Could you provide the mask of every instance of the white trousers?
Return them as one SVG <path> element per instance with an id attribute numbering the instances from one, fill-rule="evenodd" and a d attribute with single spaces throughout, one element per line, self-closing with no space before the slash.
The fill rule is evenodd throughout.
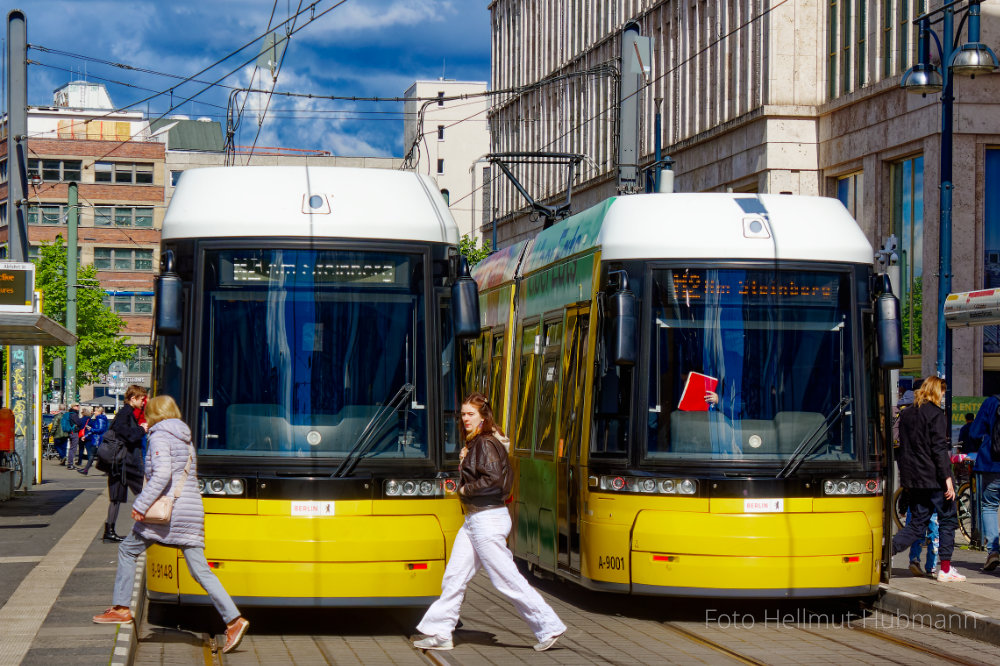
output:
<path id="1" fill-rule="evenodd" d="M 511 519 L 508 511 L 505 507 L 468 514 L 455 539 L 454 546 L 443 577 L 441 597 L 430 606 L 417 627 L 418 631 L 426 635 L 450 638 L 458 621 L 461 606 L 468 583 L 481 567 L 485 570 L 491 582 L 496 589 L 510 599 L 539 642 L 564 632 L 566 627 L 547 603 L 528 583 L 516 568 L 511 551 L 507 547 L 506 540 L 511 528 Z"/>

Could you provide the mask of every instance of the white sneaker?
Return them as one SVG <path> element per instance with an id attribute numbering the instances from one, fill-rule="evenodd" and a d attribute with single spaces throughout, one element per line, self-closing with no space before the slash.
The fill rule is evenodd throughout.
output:
<path id="1" fill-rule="evenodd" d="M 454 646 L 451 638 L 447 638 L 436 636 L 430 636 L 425 638 L 417 640 L 413 642 L 414 647 L 419 649 L 434 650 L 452 650 Z"/>
<path id="2" fill-rule="evenodd" d="M 937 581 L 942 582 L 961 582 L 966 580 L 966 576 L 960 574 L 954 566 L 951 566 L 948 572 L 939 571 L 937 575 Z"/>
<path id="3" fill-rule="evenodd" d="M 544 640 L 538 643 L 533 646 L 535 651 L 545 651 L 552 647 L 562 635 L 564 632 L 561 632 Z"/>

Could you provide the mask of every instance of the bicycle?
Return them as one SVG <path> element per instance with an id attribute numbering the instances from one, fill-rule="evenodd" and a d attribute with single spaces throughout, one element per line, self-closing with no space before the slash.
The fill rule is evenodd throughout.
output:
<path id="1" fill-rule="evenodd" d="M 972 493 L 971 482 L 974 460 L 966 458 L 953 463 L 953 475 L 957 484 L 956 497 L 958 512 L 958 526 L 963 535 L 972 543 L 974 528 Z M 908 507 L 903 488 L 897 488 L 893 495 L 892 504 L 893 509 L 892 514 L 893 520 L 901 530 L 904 526 Z"/>
<path id="2" fill-rule="evenodd" d="M 20 488 L 23 481 L 23 469 L 21 459 L 19 455 L 16 451 L 0 451 L 0 469 L 12 470 L 14 474 L 13 485 L 14 489 Z"/>

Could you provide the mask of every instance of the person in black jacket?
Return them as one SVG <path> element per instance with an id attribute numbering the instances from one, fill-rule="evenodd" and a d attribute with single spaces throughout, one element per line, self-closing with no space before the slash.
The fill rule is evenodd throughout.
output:
<path id="1" fill-rule="evenodd" d="M 145 402 L 147 391 L 144 387 L 132 385 L 126 390 L 124 404 L 117 412 L 108 430 L 117 434 L 126 450 L 123 465 L 108 472 L 108 489 L 110 501 L 103 538 L 105 542 L 121 542 L 124 537 L 116 533 L 115 526 L 119 512 L 120 504 L 127 501 L 129 488 L 135 496 L 141 492 L 144 478 L 143 470 L 142 443 L 148 428 L 137 421 L 134 410 L 141 409 Z"/>
<path id="2" fill-rule="evenodd" d="M 537 652 L 549 649 L 565 631 L 566 627 L 547 603 L 527 582 L 517 569 L 506 543 L 511 527 L 511 519 L 505 503 L 511 491 L 512 478 L 505 438 L 496 424 L 486 396 L 474 392 L 462 403 L 461 412 L 466 442 L 461 457 L 458 493 L 465 513 L 465 522 L 458 532 L 443 576 L 441 597 L 430 606 L 416 628 L 427 636 L 414 642 L 414 646 L 421 649 L 448 650 L 453 648 L 452 634 L 458 621 L 460 609 L 467 585 L 478 569 L 484 568 L 495 588 L 510 599 L 519 613 L 529 625 L 538 642 L 534 647 Z"/>
<path id="3" fill-rule="evenodd" d="M 955 488 L 952 474 L 947 436 L 948 426 L 945 413 L 941 406 L 945 393 L 945 381 L 937 377 L 929 377 L 922 382 L 920 389 L 916 391 L 913 406 L 901 412 L 899 418 L 899 466 L 901 486 L 908 490 L 912 521 L 894 536 L 892 542 L 893 555 L 908 548 L 917 540 L 923 538 L 931 515 L 936 511 L 939 518 L 939 546 L 940 568 L 936 580 L 943 582 L 959 582 L 965 580 L 965 576 L 959 573 L 950 563 L 954 547 L 954 534 L 958 525 Z"/>

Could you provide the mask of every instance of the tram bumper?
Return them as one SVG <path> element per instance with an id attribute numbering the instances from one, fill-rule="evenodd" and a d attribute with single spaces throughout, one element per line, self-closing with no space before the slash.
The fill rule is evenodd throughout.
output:
<path id="1" fill-rule="evenodd" d="M 210 565 L 238 606 L 297 607 L 427 606 L 439 596 L 447 552 L 454 535 L 435 515 L 361 515 L 294 517 L 286 515 L 242 515 L 206 513 L 206 557 Z M 198 604 L 210 603 L 202 588 L 193 579 L 179 550 L 156 546 L 150 549 L 147 565 L 147 587 L 150 600 Z M 172 571 L 176 580 L 164 579 Z"/>
<path id="2" fill-rule="evenodd" d="M 874 595 L 878 588 L 878 561 L 876 545 L 881 542 L 881 527 L 872 525 L 865 510 L 829 513 L 701 513 L 640 511 L 633 525 L 630 569 L 632 591 L 636 594 L 749 598 L 826 597 Z"/>

